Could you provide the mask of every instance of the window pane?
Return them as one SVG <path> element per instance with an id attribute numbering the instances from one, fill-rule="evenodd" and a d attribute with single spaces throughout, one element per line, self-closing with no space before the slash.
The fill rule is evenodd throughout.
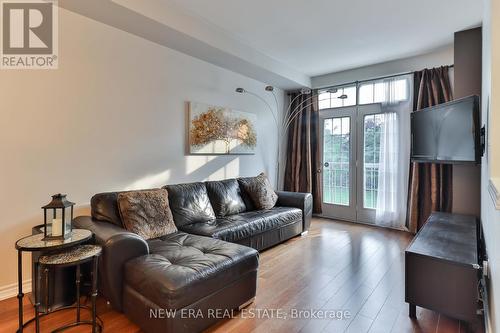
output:
<path id="1" fill-rule="evenodd" d="M 330 108 L 330 102 L 331 96 L 330 98 L 330 93 L 324 92 L 326 93 L 320 93 L 318 99 L 319 109 L 325 109 Z"/>
<path id="2" fill-rule="evenodd" d="M 408 98 L 408 86 L 407 82 L 409 82 L 405 79 L 401 79 L 394 82 L 394 97 L 395 101 L 400 101 L 407 100 Z"/>
<path id="3" fill-rule="evenodd" d="M 359 89 L 359 104 L 380 103 L 391 103 L 405 101 L 409 99 L 409 79 L 407 75 L 399 77 L 368 82 L 360 84 Z"/>
<path id="4" fill-rule="evenodd" d="M 324 91 L 319 93 L 319 110 L 323 109 L 340 107 L 356 105 L 356 85 L 347 86 L 332 88 L 331 90 L 336 92 L 331 92 Z M 344 98 L 338 98 L 342 96 Z"/>
<path id="5" fill-rule="evenodd" d="M 374 115 L 368 115 L 364 117 L 364 133 L 363 156 L 363 208 L 376 209 L 377 203 L 378 182 L 379 166 L 380 142 L 381 131 L 383 123 L 383 115 L 379 114 Z"/>
<path id="6" fill-rule="evenodd" d="M 337 107 L 341 107 L 343 106 L 342 99 L 340 99 L 337 97 L 332 97 L 331 103 L 331 107 L 333 108 Z"/>
<path id="7" fill-rule="evenodd" d="M 347 98 L 343 99 L 343 106 L 348 106 L 355 105 L 356 103 L 356 86 L 353 86 L 349 87 L 345 87 L 343 90 L 343 94 L 347 95 Z"/>
<path id="8" fill-rule="evenodd" d="M 378 82 L 374 84 L 374 103 L 381 103 L 387 101 L 385 93 L 386 91 L 386 84 L 383 82 Z"/>
<path id="9" fill-rule="evenodd" d="M 359 91 L 359 103 L 362 104 L 368 104 L 373 103 L 373 85 L 374 84 L 370 83 L 368 84 L 364 84 L 360 86 Z"/>
<path id="10" fill-rule="evenodd" d="M 337 136 L 341 134 L 341 118 L 333 118 L 332 121 L 333 126 L 332 129 L 332 134 L 336 136 L 333 137 L 337 139 L 340 138 Z"/>

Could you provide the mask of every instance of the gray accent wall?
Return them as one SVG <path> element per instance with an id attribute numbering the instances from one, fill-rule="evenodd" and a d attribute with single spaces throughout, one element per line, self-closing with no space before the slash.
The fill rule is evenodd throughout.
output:
<path id="1" fill-rule="evenodd" d="M 482 36 L 481 27 L 462 31 L 455 33 L 454 44 L 454 98 L 457 99 L 473 95 L 481 95 L 482 59 Z M 453 205 L 452 212 L 456 213 L 480 216 L 481 198 L 480 185 L 481 187 L 481 167 L 478 165 L 453 165 Z"/>

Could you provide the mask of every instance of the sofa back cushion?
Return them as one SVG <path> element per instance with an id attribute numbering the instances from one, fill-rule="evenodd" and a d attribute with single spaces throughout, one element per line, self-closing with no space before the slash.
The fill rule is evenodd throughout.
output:
<path id="1" fill-rule="evenodd" d="M 123 228 L 123 226 L 118 207 L 117 200 L 119 192 L 107 192 L 105 193 L 99 193 L 94 195 L 91 199 L 91 214 L 92 218 L 99 220 L 108 222 Z"/>
<path id="2" fill-rule="evenodd" d="M 226 216 L 238 214 L 243 212 L 247 209 L 241 195 L 241 191 L 237 179 L 226 179 L 228 180 L 216 181 L 207 181 L 205 183 L 210 201 L 216 216 L 219 218 Z"/>
<path id="3" fill-rule="evenodd" d="M 193 223 L 204 222 L 215 219 L 215 214 L 210 202 L 206 187 L 204 183 L 196 182 L 198 183 L 190 183 L 164 186 L 168 192 L 170 208 L 172 212 L 175 224 L 179 227 L 185 225 Z"/>
<path id="4" fill-rule="evenodd" d="M 244 190 L 242 184 L 242 180 L 244 181 L 254 177 L 247 177 L 245 178 L 238 178 L 237 180 L 239 184 L 241 196 L 245 204 L 246 210 L 247 212 L 256 210 L 256 208 L 251 198 L 248 193 Z"/>
<path id="5" fill-rule="evenodd" d="M 168 194 L 166 189 L 154 189 L 150 190 L 146 190 L 123 192 L 118 194 L 118 206 L 123 224 L 125 229 L 138 235 L 147 240 L 160 237 L 177 232 L 169 205 Z"/>

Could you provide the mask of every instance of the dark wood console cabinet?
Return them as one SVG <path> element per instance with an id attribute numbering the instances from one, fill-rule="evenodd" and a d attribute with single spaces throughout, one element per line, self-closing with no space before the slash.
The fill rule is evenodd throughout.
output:
<path id="1" fill-rule="evenodd" d="M 478 298 L 477 286 L 479 282 L 480 272 L 478 253 L 478 226 L 476 217 L 472 216 L 436 212 L 431 214 L 428 220 L 416 236 L 405 252 L 405 299 L 409 306 L 410 317 L 416 318 L 416 306 L 427 308 L 457 319 L 472 323 L 477 320 Z"/>

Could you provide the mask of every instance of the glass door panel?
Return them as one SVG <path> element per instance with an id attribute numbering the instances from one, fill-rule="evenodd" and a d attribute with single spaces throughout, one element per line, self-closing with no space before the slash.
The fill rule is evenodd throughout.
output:
<path id="1" fill-rule="evenodd" d="M 328 217 L 351 220 L 355 220 L 356 214 L 356 210 L 355 203 L 356 199 L 354 194 L 355 178 L 354 168 L 355 158 L 354 148 L 356 127 L 353 121 L 353 116 L 355 116 L 355 107 L 347 107 L 343 108 L 325 110 L 321 112 L 322 135 L 321 146 L 323 164 L 322 169 L 323 214 Z"/>
<path id="2" fill-rule="evenodd" d="M 380 104 L 368 104 L 359 106 L 357 111 L 357 115 L 359 130 L 359 144 L 357 148 L 358 154 L 358 162 L 357 175 L 360 180 L 358 184 L 357 193 L 358 206 L 357 209 L 357 218 L 360 222 L 371 223 L 375 223 L 375 210 L 377 206 L 378 182 L 381 132 L 384 118 L 382 112 Z"/>
<path id="3" fill-rule="evenodd" d="M 324 120 L 323 145 L 323 162 L 324 166 L 323 181 L 323 201 L 326 203 L 347 206 L 350 204 L 350 196 L 349 180 L 350 172 L 349 168 L 350 152 L 350 117 L 338 117 Z"/>

